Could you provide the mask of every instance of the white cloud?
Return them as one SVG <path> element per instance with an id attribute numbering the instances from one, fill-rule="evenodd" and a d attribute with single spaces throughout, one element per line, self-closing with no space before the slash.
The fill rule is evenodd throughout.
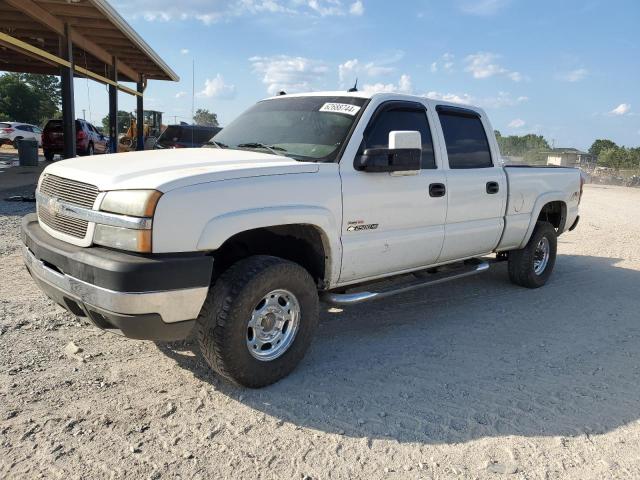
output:
<path id="1" fill-rule="evenodd" d="M 528 101 L 530 99 L 526 96 L 522 96 L 514 97 L 509 93 L 500 91 L 497 96 L 485 97 L 478 100 L 479 105 L 485 108 L 495 108 L 512 107 Z"/>
<path id="2" fill-rule="evenodd" d="M 626 103 L 622 103 L 608 113 L 611 115 L 621 116 L 625 115 L 629 113 L 631 109 L 631 105 Z"/>
<path id="3" fill-rule="evenodd" d="M 189 53 L 189 49 L 185 48 L 184 48 L 180 50 L 180 54 L 185 55 Z"/>
<path id="4" fill-rule="evenodd" d="M 528 101 L 528 97 L 524 96 L 514 97 L 508 92 L 498 92 L 497 96 L 483 97 L 475 97 L 467 93 L 445 93 L 434 91 L 430 91 L 423 95 L 433 99 L 470 105 L 476 105 L 485 108 L 499 108 L 515 106 Z"/>
<path id="5" fill-rule="evenodd" d="M 568 72 L 560 73 L 555 77 L 561 81 L 572 82 L 577 82 L 583 80 L 588 74 L 588 70 L 583 68 L 578 69 L 574 70 Z"/>
<path id="6" fill-rule="evenodd" d="M 203 90 L 199 92 L 199 95 L 212 98 L 231 98 L 235 96 L 235 85 L 225 83 L 223 76 L 220 74 L 216 74 L 215 78 L 205 80 L 205 85 Z"/>
<path id="7" fill-rule="evenodd" d="M 360 16 L 364 14 L 364 7 L 362 1 L 358 0 L 351 4 L 350 8 L 349 9 L 349 13 L 356 16 Z"/>
<path id="8" fill-rule="evenodd" d="M 367 77 L 375 77 L 392 73 L 397 69 L 392 65 L 403 58 L 404 52 L 400 51 L 396 51 L 385 57 L 365 63 L 356 58 L 348 60 L 338 66 L 338 72 L 341 88 L 347 84 L 352 85 L 356 78 L 364 76 Z"/>
<path id="9" fill-rule="evenodd" d="M 340 16 L 345 15 L 348 13 L 352 15 L 359 16 L 364 13 L 364 6 L 361 0 L 358 0 L 352 3 L 348 8 L 343 4 L 342 0 L 307 0 L 308 7 L 321 16 Z"/>
<path id="10" fill-rule="evenodd" d="M 484 16 L 488 16 L 493 15 L 505 7 L 510 3 L 510 0 L 466 0 L 459 3 L 459 8 L 462 12 L 473 15 Z"/>
<path id="11" fill-rule="evenodd" d="M 252 65 L 253 71 L 261 76 L 262 83 L 266 85 L 268 94 L 274 95 L 280 91 L 284 91 L 288 93 L 302 92 L 314 90 L 316 85 L 322 80 L 328 71 L 328 67 L 322 62 L 302 57 L 295 57 L 284 55 L 279 55 L 275 56 L 265 57 L 256 56 L 249 59 Z"/>
<path id="12" fill-rule="evenodd" d="M 185 97 L 187 94 L 187 92 L 185 91 L 180 91 L 175 94 L 175 98 L 178 99 Z"/>
<path id="13" fill-rule="evenodd" d="M 466 66 L 465 71 L 470 72 L 475 79 L 483 79 L 498 75 L 504 75 L 511 79 L 512 81 L 519 82 L 527 78 L 519 72 L 509 70 L 500 65 L 497 61 L 500 57 L 499 55 L 488 52 L 479 52 L 475 54 L 469 55 L 465 58 Z"/>
<path id="14" fill-rule="evenodd" d="M 183 0 L 179 2 L 172 0 L 119 0 L 117 4 L 118 11 L 130 18 L 142 18 L 150 22 L 185 21 L 195 19 L 206 25 L 210 25 L 226 20 L 249 15 L 282 14 L 296 16 L 302 15 L 313 16 L 339 16 L 350 15 L 359 16 L 364 14 L 364 3 L 360 0 L 349 3 L 345 0 Z"/>
<path id="15" fill-rule="evenodd" d="M 449 73 L 453 71 L 454 63 L 454 55 L 450 53 L 446 53 L 442 55 L 440 60 L 432 62 L 430 69 L 434 73 L 441 71 Z"/>
<path id="16" fill-rule="evenodd" d="M 474 98 L 470 95 L 465 93 L 461 94 L 451 93 L 443 93 L 435 91 L 430 91 L 423 95 L 424 96 L 431 99 L 440 100 L 456 103 L 465 104 L 469 105 L 474 103 Z"/>
<path id="17" fill-rule="evenodd" d="M 365 93 L 393 93 L 391 92 L 400 93 L 411 94 L 413 90 L 412 86 L 412 82 L 410 76 L 406 74 L 402 74 L 397 84 L 391 83 L 384 84 L 386 83 L 365 84 L 362 89 Z"/>
<path id="18" fill-rule="evenodd" d="M 508 124 L 508 127 L 512 128 L 517 129 L 524 127 L 526 123 L 524 120 L 518 118 L 513 120 Z"/>

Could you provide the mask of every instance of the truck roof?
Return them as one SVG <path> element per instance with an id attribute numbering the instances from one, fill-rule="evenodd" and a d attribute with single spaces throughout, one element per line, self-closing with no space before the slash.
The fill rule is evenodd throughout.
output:
<path id="1" fill-rule="evenodd" d="M 270 100 L 272 99 L 298 97 L 328 96 L 352 97 L 369 99 L 380 98 L 383 100 L 393 100 L 422 101 L 426 100 L 435 105 L 449 105 L 469 109 L 484 115 L 485 113 L 482 108 L 466 104 L 452 102 L 439 99 L 435 99 L 424 96 L 412 95 L 394 92 L 372 92 L 360 91 L 350 92 L 342 90 L 343 91 L 324 91 L 297 93 L 287 93 L 283 95 L 278 95 L 266 98 Z"/>

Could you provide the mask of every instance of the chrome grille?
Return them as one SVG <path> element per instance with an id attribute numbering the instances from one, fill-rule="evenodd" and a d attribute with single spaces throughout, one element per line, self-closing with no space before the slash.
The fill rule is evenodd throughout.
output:
<path id="1" fill-rule="evenodd" d="M 86 208 L 92 208 L 99 192 L 96 186 L 84 183 L 51 175 L 46 175 L 41 182 L 39 192 L 66 202 Z M 86 235 L 88 225 L 88 221 L 75 218 L 62 214 L 51 211 L 44 206 L 38 205 L 37 211 L 40 221 L 52 229 L 68 235 L 83 239 Z"/>
<path id="2" fill-rule="evenodd" d="M 79 238 L 84 238 L 86 234 L 88 226 L 88 222 L 87 221 L 70 217 L 61 214 L 53 213 L 46 209 L 39 206 L 37 210 L 40 221 L 56 231 Z"/>
<path id="3" fill-rule="evenodd" d="M 45 176 L 40 185 L 40 192 L 66 202 L 87 208 L 92 208 L 95 201 L 99 193 L 97 187 L 89 184 L 59 177 L 50 174 Z"/>

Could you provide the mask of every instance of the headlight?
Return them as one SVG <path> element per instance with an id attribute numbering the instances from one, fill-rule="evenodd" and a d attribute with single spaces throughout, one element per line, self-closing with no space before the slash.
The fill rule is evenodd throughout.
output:
<path id="1" fill-rule="evenodd" d="M 156 207 L 162 193 L 155 190 L 123 190 L 107 192 L 102 201 L 100 207 L 101 211 L 129 216 L 150 218 L 154 215 Z M 152 250 L 152 229 L 137 229 L 112 226 L 97 223 L 94 230 L 93 243 L 119 249 L 149 254 Z"/>
<path id="2" fill-rule="evenodd" d="M 145 253 L 151 253 L 152 230 L 138 230 L 99 224 L 96 224 L 93 238 L 93 242 L 97 244 L 123 250 Z"/>
<path id="3" fill-rule="evenodd" d="M 107 192 L 100 206 L 100 210 L 113 213 L 139 217 L 152 217 L 155 211 L 156 206 L 162 194 L 161 192 L 154 190 L 118 190 Z"/>

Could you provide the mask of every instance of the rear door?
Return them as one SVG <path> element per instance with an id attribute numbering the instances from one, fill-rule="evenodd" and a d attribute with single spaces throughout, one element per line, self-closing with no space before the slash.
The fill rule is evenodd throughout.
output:
<path id="1" fill-rule="evenodd" d="M 489 253 L 497 246 L 504 226 L 504 216 L 507 191 L 506 180 L 503 169 L 498 159 L 497 149 L 489 142 L 491 125 L 483 114 L 470 109 L 443 105 L 437 105 L 436 110 L 441 129 L 444 147 L 443 153 L 448 162 L 446 171 L 448 206 L 444 245 L 438 263 Z"/>
<path id="2" fill-rule="evenodd" d="M 434 154 L 433 135 L 428 119 L 426 106 L 421 103 L 395 100 L 369 106 L 371 113 L 367 121 L 367 111 L 358 125 L 366 125 L 365 129 L 355 131 L 350 145 L 361 140 L 358 150 L 349 155 L 347 150 L 340 163 L 340 171 L 343 193 L 343 218 L 341 234 L 343 249 L 343 259 L 340 280 L 343 283 L 372 278 L 385 274 L 415 269 L 435 262 L 441 250 L 444 237 L 444 224 L 447 206 L 444 194 L 445 175 Z M 368 148 L 388 148 L 389 132 L 396 130 L 420 131 L 422 141 L 422 168 L 417 174 L 379 173 L 359 171 L 354 168 L 354 156 L 361 154 Z M 434 189 L 434 196 L 430 196 L 430 184 L 441 185 L 440 190 Z"/>

